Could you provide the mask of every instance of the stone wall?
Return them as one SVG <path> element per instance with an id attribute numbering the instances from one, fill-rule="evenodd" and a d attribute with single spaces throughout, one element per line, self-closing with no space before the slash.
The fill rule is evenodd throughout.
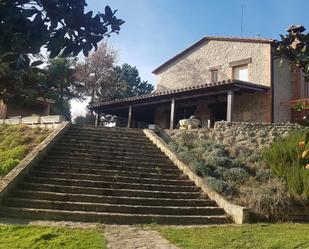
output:
<path id="1" fill-rule="evenodd" d="M 162 91 L 190 86 L 203 84 L 211 81 L 211 68 L 216 67 L 220 67 L 219 71 L 218 80 L 220 81 L 233 78 L 231 63 L 240 60 L 251 59 L 252 62 L 248 64 L 248 81 L 254 83 L 270 86 L 271 84 L 271 48 L 270 44 L 264 43 L 243 42 L 231 41 L 220 41 L 210 40 L 200 45 L 160 71 L 157 75 L 157 91 Z"/>
<path id="2" fill-rule="evenodd" d="M 276 138 L 280 137 L 285 136 L 291 131 L 295 129 L 299 129 L 301 126 L 297 124 L 287 123 L 258 123 L 236 122 L 229 123 L 225 122 L 216 122 L 214 128 L 210 129 L 204 129 L 186 130 L 188 132 L 196 134 L 198 138 L 204 140 L 211 139 L 215 141 L 228 147 L 240 146 L 244 146 L 250 149 L 261 149 L 264 147 L 269 145 Z M 173 139 L 177 138 L 184 130 L 166 130 L 166 133 Z"/>

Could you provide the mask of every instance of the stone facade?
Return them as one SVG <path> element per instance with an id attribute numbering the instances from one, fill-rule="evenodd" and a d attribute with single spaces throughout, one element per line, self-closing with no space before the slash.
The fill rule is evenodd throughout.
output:
<path id="1" fill-rule="evenodd" d="M 271 122 L 278 123 L 295 121 L 299 121 L 298 115 L 294 115 L 290 107 L 287 103 L 291 100 L 305 98 L 309 98 L 309 83 L 305 81 L 303 73 L 297 68 L 293 67 L 288 63 L 272 56 L 271 43 L 255 41 L 251 42 L 232 39 L 214 39 L 210 38 L 172 60 L 164 66 L 155 71 L 157 75 L 157 92 L 203 84 L 211 81 L 211 70 L 218 70 L 218 81 L 230 79 L 234 79 L 233 70 L 233 66 L 248 65 L 248 82 L 259 84 L 270 87 L 269 92 L 262 94 L 251 94 L 247 93 L 234 97 L 233 122 Z M 201 115 L 200 119 L 209 119 L 210 114 L 207 109 L 204 113 L 199 111 L 197 115 Z M 206 108 L 197 106 L 199 110 Z M 161 128 L 168 128 L 164 126 Z"/>
<path id="2" fill-rule="evenodd" d="M 301 126 L 297 124 L 287 123 L 275 123 L 271 124 L 265 123 L 232 122 L 233 123 L 221 122 L 216 122 L 214 128 L 210 129 L 205 129 L 187 130 L 187 132 L 194 133 L 202 140 L 211 139 L 215 141 L 228 147 L 237 146 L 244 146 L 250 149 L 261 149 L 270 144 L 276 138 L 281 137 L 287 135 L 291 131 L 295 129 L 299 129 Z M 183 130 L 166 130 L 167 134 L 171 136 L 171 138 L 177 138 L 180 134 L 184 132 Z"/>
<path id="3" fill-rule="evenodd" d="M 220 69 L 218 73 L 218 81 L 226 80 L 233 78 L 232 68 L 229 64 L 243 59 L 251 59 L 251 63 L 248 64 L 248 81 L 254 83 L 261 84 L 267 86 L 271 86 L 271 45 L 267 43 L 228 41 L 209 40 L 177 60 L 160 71 L 157 75 L 157 91 L 162 91 L 196 85 L 199 85 L 207 82 L 211 82 L 211 68 L 215 67 L 219 67 Z"/>

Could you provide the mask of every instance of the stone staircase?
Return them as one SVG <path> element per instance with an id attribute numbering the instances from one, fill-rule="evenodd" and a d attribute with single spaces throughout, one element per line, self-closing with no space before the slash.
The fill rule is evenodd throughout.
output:
<path id="1" fill-rule="evenodd" d="M 223 211 L 215 202 L 206 197 L 202 197 L 201 190 L 194 185 L 144 134 L 142 130 L 132 129 L 109 128 L 72 125 L 63 137 L 55 144 L 53 148 L 22 180 L 3 202 L 0 208 L 0 213 L 10 216 L 40 219 L 84 221 L 89 222 L 99 222 L 123 224 L 146 223 L 173 224 L 218 224 L 230 222 Z"/>

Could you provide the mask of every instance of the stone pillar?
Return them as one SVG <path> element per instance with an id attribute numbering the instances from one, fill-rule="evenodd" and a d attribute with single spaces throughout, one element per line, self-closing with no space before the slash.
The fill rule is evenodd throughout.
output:
<path id="1" fill-rule="evenodd" d="M 171 105 L 170 120 L 170 129 L 173 129 L 174 128 L 174 124 L 175 110 L 175 101 L 174 97 L 171 101 Z"/>
<path id="2" fill-rule="evenodd" d="M 233 108 L 234 92 L 231 90 L 229 90 L 227 94 L 227 114 L 226 121 L 228 122 L 232 122 Z"/>
<path id="3" fill-rule="evenodd" d="M 128 119 L 127 128 L 131 128 L 132 120 L 132 107 L 130 104 L 128 111 Z"/>

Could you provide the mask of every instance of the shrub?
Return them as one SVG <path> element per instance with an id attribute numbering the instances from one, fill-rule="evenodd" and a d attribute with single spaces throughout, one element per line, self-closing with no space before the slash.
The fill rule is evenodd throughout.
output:
<path id="1" fill-rule="evenodd" d="M 229 195 L 233 195 L 235 192 L 235 190 L 225 182 L 223 180 L 215 178 L 216 177 L 206 177 L 205 180 L 206 184 L 213 190 L 219 193 L 227 196 Z"/>
<path id="2" fill-rule="evenodd" d="M 207 176 L 212 176 L 213 174 L 213 170 L 202 162 L 200 161 L 195 160 L 193 161 L 188 165 L 195 171 L 195 172 L 197 175 L 206 177 Z"/>
<path id="3" fill-rule="evenodd" d="M 18 163 L 22 160 L 18 159 L 10 158 L 8 159 L 7 160 L 3 162 L 5 163 L 0 164 L 0 176 L 6 175 L 6 174 L 16 166 L 18 165 Z"/>
<path id="4" fill-rule="evenodd" d="M 270 152 L 266 152 L 261 156 L 260 152 L 248 149 L 242 146 L 239 146 L 228 151 L 222 146 L 210 140 L 202 141 L 192 136 L 185 133 L 183 138 L 180 136 L 173 145 L 176 150 L 188 164 L 190 168 L 196 172 L 199 176 L 204 177 L 206 183 L 209 188 L 223 195 L 237 204 L 246 206 L 259 213 L 272 217 L 282 217 L 285 209 L 291 205 L 291 199 L 284 182 L 276 176 L 282 175 L 273 173 L 273 167 L 275 172 L 286 172 L 286 178 L 288 178 L 288 185 L 294 185 L 293 193 L 302 193 L 307 196 L 309 195 L 309 171 L 300 172 L 297 165 L 288 167 L 296 170 L 282 170 L 278 165 L 283 162 L 287 163 L 298 162 L 295 158 L 295 153 L 290 153 L 288 157 L 285 150 L 281 148 L 282 144 L 282 140 L 279 141 L 280 145 L 275 145 L 275 149 L 270 148 Z M 280 157 L 279 162 L 275 163 L 271 170 L 265 167 L 266 158 L 264 161 L 262 157 L 266 157 L 270 163 L 274 158 Z M 296 139 L 289 148 L 295 150 L 295 144 L 298 139 Z M 294 156 L 293 160 L 290 159 L 291 155 Z M 193 141 L 189 141 L 190 136 Z"/>
<path id="5" fill-rule="evenodd" d="M 298 146 L 299 142 L 306 139 L 307 133 L 304 129 L 292 132 L 288 137 L 278 139 L 268 148 L 270 149 L 264 151 L 263 158 L 266 163 L 270 168 L 273 174 L 277 176 L 282 177 L 286 179 L 289 191 L 294 195 L 302 196 L 308 198 L 309 198 L 307 191 L 308 169 L 305 169 L 303 160 L 301 159 L 301 155 L 303 150 Z M 309 143 L 304 144 L 304 150 L 309 148 Z"/>
<path id="6" fill-rule="evenodd" d="M 244 183 L 246 179 L 250 178 L 249 177 L 249 175 L 247 171 L 246 171 L 242 168 L 231 168 L 223 172 L 222 178 L 226 181 L 238 183 Z"/>
<path id="7" fill-rule="evenodd" d="M 257 181 L 265 182 L 266 181 L 270 180 L 272 178 L 272 174 L 270 169 L 267 169 L 259 168 L 256 174 L 256 177 L 255 177 Z"/>
<path id="8" fill-rule="evenodd" d="M 205 159 L 205 164 L 211 166 L 215 168 L 219 167 L 230 168 L 234 165 L 233 164 L 230 158 L 226 157 L 216 157 L 210 156 Z"/>
<path id="9" fill-rule="evenodd" d="M 281 180 L 274 178 L 262 184 L 258 184 L 258 182 L 250 182 L 256 187 L 242 187 L 239 199 L 239 203 L 244 206 L 248 207 L 253 210 L 269 218 L 280 219 L 284 219 L 286 215 L 287 211 L 292 205 L 291 199 L 287 191 L 285 183 Z"/>

